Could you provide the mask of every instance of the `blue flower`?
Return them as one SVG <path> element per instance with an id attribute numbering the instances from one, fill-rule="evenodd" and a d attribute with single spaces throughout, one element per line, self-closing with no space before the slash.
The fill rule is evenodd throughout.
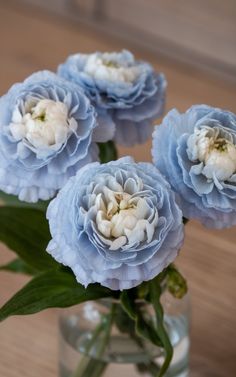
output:
<path id="1" fill-rule="evenodd" d="M 145 62 L 135 60 L 133 55 L 127 51 L 123 51 L 119 53 L 104 53 L 98 52 L 90 55 L 82 54 L 76 54 L 69 57 L 64 64 L 60 65 L 58 69 L 58 74 L 67 79 L 77 83 L 84 88 L 86 95 L 90 98 L 98 113 L 100 125 L 104 122 L 103 117 L 105 115 L 110 117 L 110 126 L 115 125 L 115 133 L 114 140 L 118 143 L 127 146 L 145 142 L 151 135 L 152 131 L 152 124 L 153 120 L 162 115 L 164 109 L 166 82 L 164 75 L 159 73 L 155 73 L 152 66 Z"/>
<path id="2" fill-rule="evenodd" d="M 0 98 L 0 189 L 7 193 L 17 195 L 19 199 L 29 202 L 36 202 L 40 199 L 46 200 L 52 197 L 67 181 L 69 177 L 76 174 L 77 170 L 87 163 L 98 160 L 98 149 L 95 141 L 100 141 L 103 137 L 98 131 L 96 120 L 95 111 L 89 100 L 78 86 L 48 71 L 43 71 L 32 75 L 22 83 L 13 85 L 6 95 Z"/>
<path id="3" fill-rule="evenodd" d="M 164 119 L 162 124 L 155 129 L 153 136 L 153 159 L 156 166 L 166 177 L 177 194 L 178 201 L 185 217 L 199 219 L 205 226 L 213 228 L 220 228 L 229 227 L 236 224 L 236 117 L 233 113 L 203 105 L 192 106 L 186 113 L 181 114 L 176 110 L 170 111 Z"/>
<path id="4" fill-rule="evenodd" d="M 114 290 L 120 290 L 132 288 L 144 281 L 150 280 L 158 274 L 170 263 L 175 259 L 183 241 L 183 232 L 182 213 L 175 202 L 174 195 L 165 179 L 151 163 L 135 163 L 131 158 L 127 157 L 106 164 L 92 163 L 79 170 L 76 176 L 71 178 L 48 207 L 47 216 L 49 222 L 52 238 L 46 250 L 59 262 L 71 268 L 79 282 L 86 286 L 90 283 L 98 282 Z"/>

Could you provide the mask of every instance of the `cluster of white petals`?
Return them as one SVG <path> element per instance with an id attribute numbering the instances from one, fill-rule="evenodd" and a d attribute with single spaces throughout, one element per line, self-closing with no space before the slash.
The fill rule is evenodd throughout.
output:
<path id="1" fill-rule="evenodd" d="M 190 137 L 188 144 L 189 147 L 191 147 L 191 152 L 194 159 L 204 163 L 204 167 L 203 172 L 205 176 L 209 179 L 217 179 L 223 181 L 229 179 L 236 171 L 236 146 L 232 142 L 223 137 L 219 133 L 219 129 L 206 126 L 199 129 L 195 129 L 193 134 Z"/>
<path id="2" fill-rule="evenodd" d="M 40 154 L 41 149 L 41 157 L 44 158 L 51 154 L 52 150 L 59 149 L 66 140 L 71 130 L 75 130 L 77 126 L 75 119 L 68 117 L 68 108 L 63 102 L 50 100 L 49 98 L 36 101 L 34 100 L 26 101 L 23 115 L 18 106 L 14 109 L 11 123 L 9 125 L 11 133 L 15 140 L 18 141 L 23 139 L 28 141 L 38 152 Z"/>
<path id="3" fill-rule="evenodd" d="M 84 72 L 96 79 L 101 80 L 106 80 L 112 82 L 117 82 L 132 83 L 139 77 L 141 70 L 140 66 L 132 65 L 128 65 L 127 62 L 117 63 L 117 55 L 119 54 L 113 53 L 106 53 L 100 54 L 94 53 L 89 56 L 87 60 L 86 64 L 84 68 Z"/>
<path id="4" fill-rule="evenodd" d="M 158 222 L 158 213 L 156 210 L 154 218 L 149 219 L 149 215 L 150 209 L 146 199 L 139 196 L 133 195 L 120 191 L 113 191 L 106 187 L 103 187 L 102 192 L 97 195 L 95 202 L 97 213 L 96 219 L 97 227 L 102 236 L 103 241 L 108 245 L 110 250 L 116 250 L 126 245 L 130 246 L 143 241 L 150 243 L 152 240 L 156 226 Z"/>

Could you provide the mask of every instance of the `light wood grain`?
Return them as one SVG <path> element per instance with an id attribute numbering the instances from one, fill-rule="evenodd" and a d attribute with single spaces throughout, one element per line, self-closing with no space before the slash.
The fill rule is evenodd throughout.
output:
<path id="1" fill-rule="evenodd" d="M 214 69 L 218 74 L 234 81 L 236 73 L 236 48 L 235 44 L 236 30 L 236 4 L 235 0 L 180 0 L 176 1 L 171 0 L 63 0 L 14 0 L 22 3 L 34 5 L 49 10 L 55 14 L 60 14 L 71 19 L 89 22 L 92 27 L 96 23 L 96 28 L 101 28 L 114 35 L 123 36 L 143 47 L 148 46 L 153 51 L 159 51 L 177 59 L 205 69 Z"/>
<path id="2" fill-rule="evenodd" d="M 106 3 L 106 15 L 113 20 L 117 20 L 124 24 L 135 27 L 138 30 L 142 30 L 144 38 L 149 35 L 163 40 L 182 50 L 186 50 L 190 55 L 194 52 L 200 56 L 204 56 L 223 64 L 235 66 L 236 58 L 236 50 L 235 46 L 236 28 L 235 20 L 236 10 L 236 4 L 234 0 L 183 0 L 179 1 L 167 0 L 108 0 Z"/>
<path id="3" fill-rule="evenodd" d="M 236 271 L 236 229 L 221 231 L 209 231 L 193 221 L 186 227 L 186 241 L 178 262 L 188 279 L 192 297 L 193 317 L 192 324 L 191 377 L 234 377 L 236 373 L 236 312 L 235 295 L 236 285 L 235 281 Z M 112 40 L 107 36 L 96 34 L 78 25 L 62 23 L 59 19 L 52 18 L 43 13 L 35 13 L 29 9 L 8 7 L 2 2 L 0 6 L 1 21 L 0 25 L 1 45 L 0 75 L 0 90 L 2 95 L 15 81 L 20 81 L 35 70 L 48 68 L 53 69 L 71 53 L 78 51 L 109 50 L 130 48 L 125 41 Z M 36 315 L 10 318 L 0 325 L 0 377 L 52 377 L 57 375 L 57 310 L 48 310 Z M 167 110 L 173 107 L 184 110 L 195 103 L 205 103 L 234 110 L 236 105 L 236 88 L 216 79 L 207 77 L 186 66 L 178 65 L 161 58 L 157 59 L 152 55 L 144 51 L 133 51 L 140 57 L 151 61 L 157 69 L 165 72 L 169 82 Z M 0 300 L 2 304 L 27 281 L 26 277 L 13 275 L 2 272 L 0 276 Z M 132 154 L 139 160 L 150 160 L 150 142 L 133 149 L 120 148 L 120 154 Z M 13 254 L 2 245 L 0 252 L 0 262 L 3 263 L 12 258 Z"/>

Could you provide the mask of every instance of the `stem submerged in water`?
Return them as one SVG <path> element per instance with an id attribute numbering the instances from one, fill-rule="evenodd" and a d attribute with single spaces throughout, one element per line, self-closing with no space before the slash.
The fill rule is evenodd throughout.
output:
<path id="1" fill-rule="evenodd" d="M 163 377 L 169 367 L 173 354 L 173 348 L 164 324 L 164 314 L 160 299 L 162 292 L 163 279 L 166 278 L 166 274 L 154 279 L 148 283 L 148 288 L 146 297 L 141 301 L 137 301 L 136 291 L 123 291 L 120 297 L 120 302 L 109 304 L 103 303 L 104 307 L 109 310 L 109 313 L 101 315 L 99 323 L 94 331 L 92 332 L 90 340 L 88 340 L 83 351 L 83 355 L 75 372 L 69 377 L 101 377 L 108 366 L 110 357 L 109 346 L 112 328 L 113 324 L 123 333 L 128 335 L 136 344 L 141 352 L 147 356 L 146 360 L 142 360 L 140 363 L 136 361 L 136 367 L 140 374 L 143 373 L 148 374 L 153 377 Z M 149 342 L 165 351 L 164 362 L 161 366 L 153 360 L 153 355 L 146 346 L 146 342 Z M 150 317 L 149 319 L 145 306 L 147 304 L 153 307 L 156 317 L 155 321 Z"/>
<path id="2" fill-rule="evenodd" d="M 108 364 L 106 361 L 102 360 L 102 356 L 103 356 L 108 345 L 112 326 L 114 320 L 115 310 L 116 304 L 113 303 L 111 307 L 110 313 L 102 317 L 100 322 L 94 331 L 91 338 L 88 342 L 84 351 L 84 354 L 75 371 L 71 375 L 71 377 L 98 377 L 102 376 Z M 90 356 L 91 350 L 93 354 Z"/>

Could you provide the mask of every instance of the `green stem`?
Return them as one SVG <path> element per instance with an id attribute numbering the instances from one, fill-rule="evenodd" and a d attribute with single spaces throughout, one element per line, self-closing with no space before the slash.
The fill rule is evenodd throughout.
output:
<path id="1" fill-rule="evenodd" d="M 183 224 L 186 225 L 189 221 L 190 220 L 184 217 L 183 218 Z"/>
<path id="2" fill-rule="evenodd" d="M 151 355 L 150 357 L 150 361 L 146 362 L 138 363 L 137 366 L 138 371 L 142 373 L 142 372 L 144 373 L 149 372 L 152 377 L 156 377 L 160 370 L 160 368 L 155 362 L 151 360 Z M 142 350 L 148 354 L 148 352 L 145 348 L 145 345 L 142 338 L 136 335 L 136 333 L 130 332 L 130 335 L 131 337 Z"/>
<path id="3" fill-rule="evenodd" d="M 161 367 L 159 372 L 158 372 L 156 377 L 162 377 L 165 373 L 169 367 L 170 364 L 173 356 L 173 348 L 169 338 L 169 336 L 165 328 L 164 323 L 164 315 L 162 306 L 160 300 L 161 295 L 162 291 L 160 282 L 158 278 L 159 277 L 157 277 L 150 282 L 150 297 L 155 311 L 157 323 L 156 328 L 157 333 L 162 343 L 163 347 L 165 351 L 165 359 L 163 364 Z"/>
<path id="4" fill-rule="evenodd" d="M 81 377 L 101 377 L 103 374 L 108 365 L 105 361 L 93 359 L 89 358 L 89 360 L 87 360 L 87 364 L 85 369 L 82 370 L 78 376 Z"/>
<path id="5" fill-rule="evenodd" d="M 137 364 L 137 368 L 140 373 L 151 373 L 149 374 L 153 377 L 156 377 L 160 371 L 160 367 L 153 361 L 151 361 L 147 363 L 141 363 Z"/>
<path id="6" fill-rule="evenodd" d="M 105 322 L 105 329 L 104 333 L 103 340 L 100 344 L 98 350 L 97 354 L 96 352 L 96 357 L 99 358 L 103 355 L 108 344 L 109 339 L 111 331 L 112 326 L 114 319 L 116 308 L 116 304 L 113 303 L 110 310 L 110 313 L 104 318 Z"/>
<path id="7" fill-rule="evenodd" d="M 100 359 L 104 353 L 108 343 L 113 322 L 115 313 L 115 305 L 113 303 L 109 314 L 103 317 L 100 323 L 95 330 L 92 337 L 88 343 L 86 347 L 85 354 L 79 364 L 75 371 L 70 377 L 98 377 L 102 376 L 102 375 L 108 364 L 108 363 Z M 100 336 L 104 330 L 104 334 L 101 339 L 96 350 L 96 354 L 92 357 L 89 356 L 89 352 L 96 343 Z"/>
<path id="8" fill-rule="evenodd" d="M 101 163 L 106 163 L 110 161 L 117 160 L 118 156 L 118 155 L 115 143 L 111 140 L 105 143 L 97 143 L 99 148 L 99 156 Z"/>
<path id="9" fill-rule="evenodd" d="M 104 325 L 104 324 L 102 321 L 96 328 L 91 338 L 87 344 L 85 350 L 85 354 L 82 358 L 76 369 L 71 375 L 71 377 L 82 377 L 84 369 L 85 369 L 88 362 L 89 357 L 88 355 L 95 342 L 97 338 L 100 334 L 103 329 Z"/>
<path id="10" fill-rule="evenodd" d="M 116 319 L 116 325 L 120 331 L 128 333 L 129 335 L 141 350 L 147 354 L 147 361 L 145 362 L 137 363 L 136 366 L 137 370 L 141 373 L 149 372 L 151 376 L 156 377 L 157 373 L 161 368 L 153 361 L 151 356 L 145 346 L 144 339 L 148 337 L 146 335 L 143 339 L 142 335 L 144 335 L 144 324 L 148 326 L 143 317 L 142 310 L 140 311 L 138 307 L 135 303 L 131 297 L 129 293 L 124 291 L 121 298 L 123 304 L 120 306 L 120 310 L 117 314 Z M 142 332 L 137 332 L 138 323 L 140 323 L 140 319 L 139 322 L 137 317 L 142 318 L 141 324 Z M 155 332 L 155 329 L 150 327 L 150 332 Z M 157 339 L 155 338 L 154 344 L 157 345 Z M 149 342 L 150 340 L 148 336 Z"/>

